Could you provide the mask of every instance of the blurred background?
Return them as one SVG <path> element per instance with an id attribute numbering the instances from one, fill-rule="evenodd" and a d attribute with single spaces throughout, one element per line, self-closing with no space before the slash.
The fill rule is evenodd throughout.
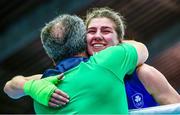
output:
<path id="1" fill-rule="evenodd" d="M 89 8 L 98 7 L 102 7 L 107 6 L 114 9 L 122 14 L 126 18 L 126 22 L 127 28 L 125 37 L 128 39 L 134 39 L 138 41 L 142 42 L 147 45 L 150 53 L 150 56 L 147 63 L 153 66 L 163 73 L 166 77 L 172 86 L 180 93 L 180 0 L 15 0 L 9 1 L 5 0 L 1 0 L 0 3 L 0 72 L 0 103 L 0 113 L 14 113 L 29 114 L 34 113 L 32 104 L 32 100 L 28 97 L 24 97 L 18 100 L 11 99 L 3 92 L 3 88 L 6 82 L 16 75 L 21 75 L 28 76 L 33 74 L 42 73 L 46 68 L 53 67 L 51 61 L 45 53 L 42 47 L 41 42 L 39 37 L 41 28 L 48 22 L 58 15 L 64 13 L 77 14 L 83 18 Z"/>

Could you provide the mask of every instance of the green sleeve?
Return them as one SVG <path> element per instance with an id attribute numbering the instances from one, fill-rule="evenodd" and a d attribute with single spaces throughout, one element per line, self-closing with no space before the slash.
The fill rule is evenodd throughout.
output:
<path id="1" fill-rule="evenodd" d="M 138 56 L 135 48 L 131 45 L 127 43 L 123 43 L 121 44 L 116 46 L 112 46 L 108 48 L 104 49 L 106 50 L 101 51 L 90 58 L 90 60 L 97 64 L 102 66 L 103 67 L 104 67 L 118 76 L 124 76 L 125 74 L 129 74 L 133 72 L 137 64 L 137 62 Z M 125 78 L 119 78 L 122 80 Z"/>

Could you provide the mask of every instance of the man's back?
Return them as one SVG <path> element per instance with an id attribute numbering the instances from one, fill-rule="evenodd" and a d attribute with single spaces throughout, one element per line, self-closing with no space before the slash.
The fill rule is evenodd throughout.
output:
<path id="1" fill-rule="evenodd" d="M 77 67 L 73 69 L 72 69 L 64 74 L 65 76 L 64 80 L 62 81 L 58 87 L 69 94 L 70 98 L 70 102 L 64 107 L 56 111 L 56 110 L 52 109 L 53 111 L 51 112 L 56 113 L 56 112 L 60 114 L 79 113 L 108 113 L 118 113 L 118 111 L 122 111 L 123 109 L 123 114 L 126 110 L 126 105 L 127 107 L 126 99 L 125 95 L 122 94 L 125 90 L 123 86 L 123 82 L 119 80 L 117 80 L 118 78 L 109 71 L 101 67 L 94 65 L 93 65 L 86 63 L 82 63 Z M 44 106 L 43 112 L 47 110 L 46 106 L 45 108 Z M 77 74 L 80 72 L 82 74 Z M 123 106 L 122 104 L 121 102 L 123 102 Z M 123 96 L 118 96 L 121 95 Z"/>
<path id="2" fill-rule="evenodd" d="M 105 50 L 90 58 L 88 62 L 82 62 L 76 67 L 64 73 L 65 77 L 58 87 L 62 90 L 69 94 L 70 98 L 70 102 L 64 107 L 59 109 L 48 108 L 37 103 L 35 103 L 35 107 L 36 113 L 47 113 L 54 114 L 52 113 L 61 114 L 71 114 L 69 113 L 78 114 L 87 114 L 96 113 L 106 114 L 110 113 L 113 114 L 128 113 L 127 103 L 124 85 L 123 79 L 126 73 L 128 73 L 134 69 L 136 65 L 137 57 L 137 53 L 136 55 L 135 49 L 128 45 L 123 45 L 125 46 L 121 49 L 126 52 L 119 52 L 118 46 L 115 46 L 118 51 L 110 49 Z M 126 50 L 130 50 L 131 48 L 131 53 L 127 53 Z M 110 55 L 103 55 L 108 54 Z M 126 56 L 129 55 L 131 56 Z"/>

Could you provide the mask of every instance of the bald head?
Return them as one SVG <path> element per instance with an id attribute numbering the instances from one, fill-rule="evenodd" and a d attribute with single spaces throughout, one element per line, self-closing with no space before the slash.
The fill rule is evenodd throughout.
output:
<path id="1" fill-rule="evenodd" d="M 53 59 L 55 62 L 60 61 L 65 58 L 76 55 L 82 52 L 85 52 L 86 48 L 86 29 L 84 23 L 82 19 L 74 15 L 61 15 L 59 16 L 47 24 L 46 25 L 42 30 L 41 33 L 41 40 L 44 48 L 49 57 Z"/>

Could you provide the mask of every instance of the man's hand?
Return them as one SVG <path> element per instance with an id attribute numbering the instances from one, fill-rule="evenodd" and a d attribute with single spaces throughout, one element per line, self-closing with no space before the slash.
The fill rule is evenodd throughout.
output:
<path id="1" fill-rule="evenodd" d="M 52 107 L 58 107 L 60 105 L 66 104 L 67 101 L 68 103 L 68 99 L 66 99 L 66 97 L 68 98 L 68 96 L 63 92 L 59 90 L 58 89 L 55 85 L 57 85 L 61 80 L 63 76 L 61 73 L 60 75 L 54 76 L 50 76 L 50 77 L 38 80 L 31 80 L 26 82 L 24 86 L 24 92 L 28 95 L 30 95 L 33 99 L 42 104 L 48 106 L 48 105 Z"/>

